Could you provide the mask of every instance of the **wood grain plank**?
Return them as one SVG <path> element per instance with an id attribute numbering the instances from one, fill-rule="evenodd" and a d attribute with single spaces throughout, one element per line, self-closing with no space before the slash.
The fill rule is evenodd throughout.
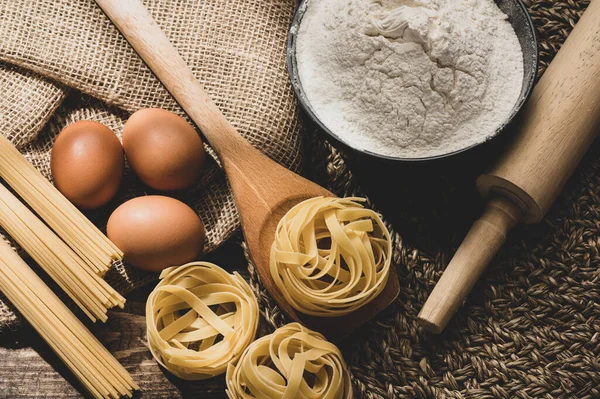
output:
<path id="1" fill-rule="evenodd" d="M 146 346 L 145 318 L 145 302 L 153 284 L 139 289 L 127 295 L 127 303 L 124 310 L 111 310 L 106 324 L 99 323 L 95 325 L 87 322 L 83 317 L 79 317 L 107 348 L 126 368 L 142 390 L 134 395 L 134 399 L 191 398 L 216 399 L 226 398 L 224 376 L 200 382 L 190 382 L 179 379 L 160 368 Z M 28 324 L 15 331 L 4 331 L 0 333 L 0 399 L 20 399 L 31 398 L 66 399 L 85 398 L 89 396 L 73 375 L 33 329 Z M 237 234 L 215 252 L 207 256 L 205 260 L 213 262 L 229 270 L 246 268 L 246 262 L 240 246 L 241 236 Z"/>
<path id="2" fill-rule="evenodd" d="M 225 386 L 223 376 L 200 382 L 188 382 L 175 377 L 158 366 L 147 347 L 145 327 L 144 302 L 130 300 L 124 311 L 110 311 L 107 324 L 87 325 L 115 357 L 129 371 L 136 382 L 140 385 L 141 391 L 134 396 L 140 399 L 203 397 L 209 399 L 226 397 L 224 392 Z M 14 333 L 5 333 L 0 340 L 0 399 L 42 398 L 65 399 L 89 397 L 77 380 L 55 355 L 34 330 L 27 326 Z M 143 292 L 140 297 L 144 298 L 147 294 Z"/>
<path id="3" fill-rule="evenodd" d="M 108 323 L 93 328 L 94 333 L 109 350 L 126 368 L 142 390 L 134 397 L 143 399 L 200 397 L 212 399 L 225 397 L 223 377 L 217 378 L 202 382 L 188 382 L 176 378 L 160 368 L 150 353 L 146 345 L 144 315 L 139 313 L 143 310 L 143 303 L 137 302 L 129 305 L 125 311 L 110 311 Z M 59 399 L 88 397 L 86 393 L 76 379 L 61 363 L 51 350 L 30 327 L 25 327 L 16 334 L 6 333 L 0 344 L 0 398 L 12 399 L 31 398 L 54 398 Z"/>

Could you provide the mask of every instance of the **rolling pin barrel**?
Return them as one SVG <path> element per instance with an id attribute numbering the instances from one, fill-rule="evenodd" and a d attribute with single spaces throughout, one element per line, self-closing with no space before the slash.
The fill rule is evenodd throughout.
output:
<path id="1" fill-rule="evenodd" d="M 600 128 L 600 1 L 594 0 L 590 5 L 536 87 L 522 114 L 522 124 L 519 132 L 506 151 L 490 171 L 479 177 L 477 184 L 482 195 L 486 197 L 495 194 L 499 189 L 517 197 L 526 207 L 522 222 L 531 223 L 540 221 L 548 210 L 568 179 L 595 138 Z"/>
<path id="2" fill-rule="evenodd" d="M 418 321 L 425 328 L 436 333 L 441 332 L 462 303 L 480 275 L 498 251 L 505 239 L 506 233 L 519 222 L 531 223 L 540 221 L 546 213 L 600 130 L 600 0 L 593 0 L 534 90 L 520 117 L 521 124 L 512 142 L 489 172 L 479 177 L 477 185 L 482 195 L 491 199 L 483 215 L 473 226 L 426 302 L 418 316 Z"/>

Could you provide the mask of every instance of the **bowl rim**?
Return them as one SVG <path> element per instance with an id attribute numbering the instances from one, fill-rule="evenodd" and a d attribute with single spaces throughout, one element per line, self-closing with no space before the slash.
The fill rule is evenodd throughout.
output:
<path id="1" fill-rule="evenodd" d="M 532 55 L 534 68 L 529 72 L 533 75 L 526 87 L 525 93 L 519 97 L 507 119 L 495 129 L 495 132 L 484 140 L 458 150 L 448 153 L 425 157 L 410 158 L 390 156 L 356 148 L 346 142 L 324 125 L 313 110 L 305 94 L 297 72 L 296 51 L 296 43 L 298 31 L 303 17 L 310 0 L 300 0 L 288 32 L 288 37 L 286 45 L 286 62 L 289 79 L 295 95 L 300 107 L 325 135 L 338 147 L 384 161 L 414 163 L 420 163 L 450 158 L 486 144 L 501 135 L 513 121 L 530 97 L 536 82 L 536 76 L 539 69 L 539 45 L 534 23 L 531 16 L 522 0 L 506 0 L 515 2 L 527 21 L 527 27 L 531 34 L 532 44 L 535 50 Z M 519 46 L 523 47 L 519 40 Z"/>

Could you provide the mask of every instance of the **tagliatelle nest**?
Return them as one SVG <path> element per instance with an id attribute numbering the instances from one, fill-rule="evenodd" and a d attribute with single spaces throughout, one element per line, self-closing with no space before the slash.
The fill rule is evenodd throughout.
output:
<path id="1" fill-rule="evenodd" d="M 279 328 L 273 333 L 257 340 L 245 350 L 236 365 L 231 364 L 228 368 L 226 378 L 227 394 L 230 399 L 348 399 L 353 398 L 350 377 L 341 353 L 335 345 L 329 342 L 321 335 L 294 322 Z"/>
<path id="2" fill-rule="evenodd" d="M 174 375 L 187 380 L 197 380 L 209 378 L 224 373 L 229 363 L 237 361 L 241 353 L 255 338 L 259 317 L 257 300 L 246 281 L 238 273 L 230 274 L 216 265 L 206 262 L 194 262 L 182 266 L 165 269 L 161 274 L 161 281 L 149 296 L 146 307 L 146 317 L 149 348 L 157 361 Z"/>
<path id="3" fill-rule="evenodd" d="M 377 213 L 361 206 L 362 198 L 340 198 L 318 197 L 301 202 L 290 210 L 279 222 L 271 252 L 270 273 L 275 283 L 287 301 L 297 310 L 308 315 L 333 317 L 348 314 L 372 300 L 384 289 L 388 278 L 392 252 L 390 234 Z"/>

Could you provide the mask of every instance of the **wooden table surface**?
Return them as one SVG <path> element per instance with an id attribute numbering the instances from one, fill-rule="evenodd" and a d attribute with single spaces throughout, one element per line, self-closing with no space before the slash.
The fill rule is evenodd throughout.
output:
<path id="1" fill-rule="evenodd" d="M 189 383 L 178 379 L 158 367 L 145 344 L 145 300 L 153 287 L 145 287 L 127 295 L 127 303 L 124 311 L 110 311 L 107 323 L 90 328 L 132 375 L 142 389 L 134 398 L 200 398 L 204 399 L 225 398 L 223 376 L 201 382 Z M 22 327 L 17 332 L 0 332 L 0 399 L 43 398 L 81 398 L 87 395 L 72 375 L 37 334 L 28 327 Z M 468 209 L 461 208 L 465 195 L 477 197 L 472 182 L 477 171 L 467 165 L 454 175 L 461 176 L 459 180 L 449 179 L 445 180 L 434 174 L 414 173 L 414 180 L 409 180 L 413 174 L 402 173 L 404 184 L 412 190 L 419 184 L 417 192 L 421 193 L 418 199 L 399 203 L 399 196 L 390 196 L 382 180 L 389 179 L 388 174 L 374 175 L 368 173 L 368 168 L 358 169 L 366 174 L 361 182 L 380 209 L 393 224 L 405 226 L 404 236 L 411 240 L 411 219 L 402 218 L 401 208 L 408 213 L 423 214 L 434 208 L 439 195 L 429 195 L 430 191 L 439 189 L 442 185 L 454 187 L 456 192 L 461 193 L 457 203 L 451 202 L 448 209 L 461 210 L 448 214 L 453 218 L 445 224 L 453 226 L 460 220 L 473 220 L 468 216 Z M 239 234 L 205 259 L 228 269 L 245 269 L 247 265 L 240 244 L 243 237 Z M 413 227 L 414 233 L 421 230 Z"/>
<path id="2" fill-rule="evenodd" d="M 107 323 L 88 326 L 119 362 L 125 366 L 142 390 L 133 397 L 141 399 L 170 398 L 198 398 L 207 399 L 226 398 L 224 376 L 198 382 L 189 382 L 178 379 L 159 367 L 146 346 L 145 335 L 145 301 L 153 286 L 141 288 L 127 295 L 127 302 L 124 310 L 110 310 Z M 3 331 L 0 335 L 0 399 L 42 398 L 85 398 L 90 397 L 77 380 L 39 336 L 28 324 L 15 331 Z M 206 259 L 229 269 L 247 267 L 240 247 L 238 238 L 232 240 Z"/>

